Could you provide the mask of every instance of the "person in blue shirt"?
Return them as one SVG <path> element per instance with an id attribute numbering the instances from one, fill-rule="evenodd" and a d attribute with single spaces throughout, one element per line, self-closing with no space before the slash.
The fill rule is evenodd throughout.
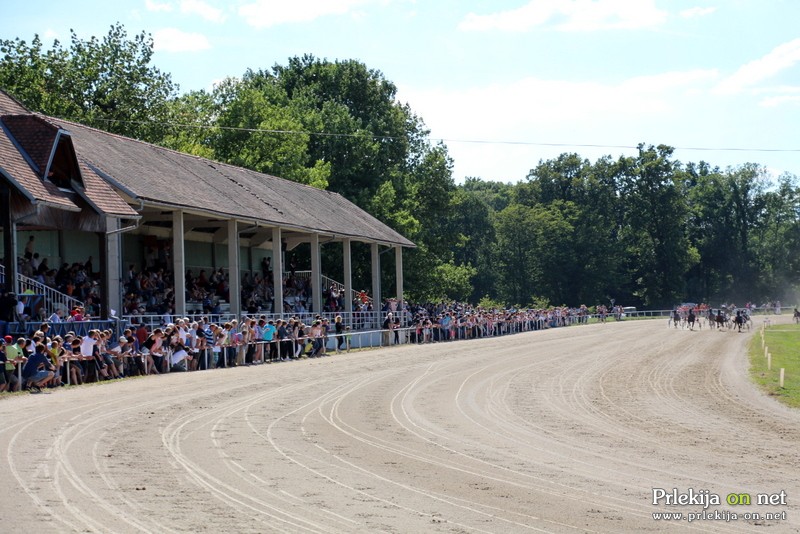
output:
<path id="1" fill-rule="evenodd" d="M 36 393 L 41 391 L 40 387 L 44 387 L 53 379 L 55 369 L 50 360 L 46 354 L 46 346 L 42 343 L 37 343 L 34 354 L 30 357 L 24 365 L 22 372 L 23 383 L 28 383 L 32 392 Z"/>
<path id="2" fill-rule="evenodd" d="M 278 354 L 278 347 L 277 343 L 274 339 L 278 329 L 276 328 L 273 320 L 269 320 L 262 330 L 263 341 L 267 342 L 269 358 L 269 362 L 279 361 Z"/>

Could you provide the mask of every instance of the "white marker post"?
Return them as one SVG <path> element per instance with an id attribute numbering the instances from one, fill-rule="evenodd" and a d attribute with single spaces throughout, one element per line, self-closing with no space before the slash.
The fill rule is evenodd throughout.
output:
<path id="1" fill-rule="evenodd" d="M 780 373 L 779 384 L 780 388 L 784 388 L 784 379 L 785 369 L 783 368 L 780 369 Z"/>
<path id="2" fill-rule="evenodd" d="M 769 353 L 767 357 L 768 370 L 771 370 L 771 353 Z"/>

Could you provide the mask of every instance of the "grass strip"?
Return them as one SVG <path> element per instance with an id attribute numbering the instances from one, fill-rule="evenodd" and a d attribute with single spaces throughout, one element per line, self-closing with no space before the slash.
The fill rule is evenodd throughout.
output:
<path id="1" fill-rule="evenodd" d="M 786 324 L 769 327 L 764 330 L 764 342 L 771 356 L 771 369 L 768 369 L 768 361 L 761 340 L 761 331 L 757 332 L 752 338 L 749 351 L 751 379 L 768 395 L 772 396 L 787 405 L 796 408 L 800 408 L 800 325 L 794 324 Z M 779 387 L 780 368 L 784 368 L 784 388 Z"/>

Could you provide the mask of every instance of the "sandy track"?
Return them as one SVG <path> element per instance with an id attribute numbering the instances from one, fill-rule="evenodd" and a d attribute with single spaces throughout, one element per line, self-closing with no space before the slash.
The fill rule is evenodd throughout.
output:
<path id="1" fill-rule="evenodd" d="M 3 425 L 0 435 L 3 531 L 55 532 L 638 532 L 649 531 L 800 532 L 800 416 L 755 391 L 746 377 L 745 334 L 667 329 L 665 320 L 594 325 L 456 343 L 401 347 L 276 365 L 157 377 L 5 399 L 0 403 Z M 652 488 L 708 490 L 717 494 L 787 492 L 786 506 L 710 507 L 740 513 L 737 521 L 655 521 L 652 512 L 698 512 L 703 506 L 652 506 Z M 744 521 L 743 512 L 786 512 L 786 521 Z"/>

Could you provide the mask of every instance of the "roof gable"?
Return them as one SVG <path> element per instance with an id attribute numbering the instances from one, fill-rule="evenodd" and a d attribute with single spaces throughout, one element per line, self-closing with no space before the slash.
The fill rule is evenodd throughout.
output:
<path id="1" fill-rule="evenodd" d="M 35 115 L 28 114 L 26 115 L 3 115 L 0 119 L 18 145 L 28 156 L 35 172 L 42 177 L 48 166 L 59 129 L 54 125 Z"/>
<path id="2" fill-rule="evenodd" d="M 79 161 L 70 133 L 56 125 L 53 119 L 31 113 L 9 95 L 0 90 L 0 174 L 8 180 L 31 202 L 41 202 L 50 206 L 71 211 L 81 211 L 81 205 L 75 203 L 76 193 L 96 211 L 119 217 L 136 218 L 140 215 L 118 196 L 109 184 Z"/>

